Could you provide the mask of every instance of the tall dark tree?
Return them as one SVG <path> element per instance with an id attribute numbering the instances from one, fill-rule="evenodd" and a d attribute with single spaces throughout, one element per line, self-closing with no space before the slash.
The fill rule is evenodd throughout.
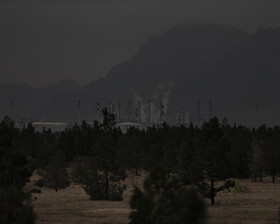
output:
<path id="1" fill-rule="evenodd" d="M 178 173 L 183 183 L 188 184 L 193 184 L 198 185 L 202 182 L 204 181 L 204 173 L 203 171 L 204 165 L 196 146 L 196 140 L 194 136 L 190 136 L 188 135 L 182 142 L 182 143 L 179 149 L 178 162 L 177 167 Z"/>
<path id="2" fill-rule="evenodd" d="M 79 162 L 74 169 L 74 173 L 82 176 L 76 176 L 75 180 L 81 181 L 81 183 L 85 185 L 85 189 L 88 194 L 90 194 L 92 200 L 122 200 L 122 194 L 126 187 L 122 182 L 125 178 L 123 167 L 118 158 L 119 155 L 118 150 L 118 136 L 121 135 L 120 130 L 114 128 L 115 121 L 113 115 L 105 108 L 103 112 L 104 117 L 103 122 L 101 125 L 101 131 L 100 135 L 92 147 L 89 153 L 89 158 L 79 160 Z"/>
<path id="3" fill-rule="evenodd" d="M 252 141 L 250 133 L 247 128 L 240 126 L 238 127 L 234 126 L 228 131 L 229 133 L 227 136 L 231 142 L 230 159 L 232 167 L 232 177 L 243 178 L 249 178 L 250 174 L 249 165 L 250 160 L 251 162 L 252 148 L 251 143 Z"/>
<path id="4" fill-rule="evenodd" d="M 202 186 L 205 191 L 205 195 L 210 197 L 212 206 L 215 202 L 215 198 L 217 191 L 224 189 L 223 187 L 218 187 L 214 186 L 217 181 L 225 180 L 230 177 L 231 167 L 229 157 L 230 147 L 230 143 L 226 137 L 225 137 L 220 125 L 218 119 L 214 117 L 208 122 L 204 123 L 201 129 L 201 133 L 199 138 L 199 142 L 200 158 L 202 159 L 204 168 L 204 173 L 206 178 L 210 183 L 210 187 L 206 181 Z M 228 182 L 226 182 L 224 187 L 229 187 Z"/>
<path id="5" fill-rule="evenodd" d="M 260 181 L 261 183 L 263 179 L 262 178 L 264 173 L 265 167 L 264 155 L 264 151 L 261 145 L 263 144 L 263 140 L 258 139 L 254 139 L 252 142 L 252 147 L 253 151 L 252 158 L 249 164 L 250 169 L 250 173 L 254 176 L 255 182 L 257 179 L 257 177 L 260 177 Z"/>
<path id="6" fill-rule="evenodd" d="M 266 173 L 272 177 L 272 184 L 273 182 L 274 184 L 276 175 L 279 174 L 280 170 L 280 143 L 279 136 L 273 136 L 269 138 L 268 139 L 267 137 L 261 145 L 261 146 L 263 149 L 264 168 Z"/>
<path id="7" fill-rule="evenodd" d="M 60 189 L 66 188 L 70 183 L 68 174 L 67 169 L 67 165 L 65 161 L 64 156 L 60 153 L 62 152 L 57 152 L 52 158 L 50 163 L 48 164 L 44 170 L 43 174 L 43 178 L 44 186 L 48 187 L 49 188 L 55 189 L 56 192 Z"/>

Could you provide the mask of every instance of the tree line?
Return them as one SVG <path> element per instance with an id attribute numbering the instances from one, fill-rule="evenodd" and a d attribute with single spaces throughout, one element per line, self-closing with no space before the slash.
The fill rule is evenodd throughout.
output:
<path id="1" fill-rule="evenodd" d="M 62 132 L 54 132 L 47 130 L 37 133 L 31 124 L 22 129 L 15 128 L 13 121 L 6 116 L 0 124 L 0 217 L 1 223 L 12 223 L 6 220 L 21 220 L 17 223 L 33 223 L 36 217 L 29 202 L 31 196 L 24 192 L 23 188 L 34 170 L 38 170 L 43 177 L 40 184 L 57 191 L 68 186 L 70 181 L 83 185 L 86 192 L 92 200 L 122 200 L 123 193 L 126 189 L 125 181 L 129 172 L 134 175 L 140 175 L 144 171 L 150 173 L 143 192 L 136 188 L 135 193 L 131 200 L 131 208 L 148 208 L 139 202 L 145 201 L 145 193 L 158 192 L 156 186 L 160 183 L 168 193 L 171 187 L 182 193 L 175 194 L 183 198 L 190 193 L 184 190 L 187 186 L 191 186 L 202 195 L 210 199 L 210 203 L 214 205 L 217 192 L 229 188 L 234 185 L 233 178 L 251 178 L 256 181 L 262 181 L 263 175 L 270 175 L 273 183 L 280 172 L 280 137 L 280 126 L 270 127 L 249 128 L 239 125 L 229 125 L 225 119 L 221 122 L 215 117 L 206 122 L 200 127 L 192 125 L 175 127 L 164 123 L 159 126 L 148 127 L 146 131 L 131 127 L 124 134 L 120 129 L 115 127 L 115 117 L 105 108 L 103 112 L 104 120 L 100 123 L 95 121 L 92 128 L 84 121 L 81 126 L 76 125 Z M 134 224 L 139 214 L 131 215 Z M 174 204 L 175 208 L 181 204 Z M 153 192 L 149 187 L 153 186 Z M 20 218 L 22 215 L 25 219 Z"/>

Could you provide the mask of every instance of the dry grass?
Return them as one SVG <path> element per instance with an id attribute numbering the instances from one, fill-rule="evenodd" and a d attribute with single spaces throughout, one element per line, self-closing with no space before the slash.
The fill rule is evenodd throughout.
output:
<path id="1" fill-rule="evenodd" d="M 249 180 L 239 180 L 239 183 L 246 186 L 250 189 L 248 193 L 224 192 L 219 194 L 216 199 L 217 204 L 213 206 L 209 206 L 208 212 L 209 214 L 209 223 L 212 224 L 261 224 L 278 224 L 278 211 L 280 204 L 280 182 L 272 184 L 270 178 L 265 178 L 263 183 L 256 182 L 252 182 Z"/>
<path id="2" fill-rule="evenodd" d="M 81 186 L 73 185 L 65 189 L 55 192 L 54 190 L 43 188 L 41 194 L 36 193 L 32 194 L 34 210 L 38 216 L 37 224 L 61 224 L 65 223 L 70 224 L 124 224 L 129 222 L 129 216 L 130 210 L 129 203 L 129 199 L 132 193 L 134 184 L 141 185 L 145 175 L 138 177 L 129 176 L 127 183 L 128 188 L 124 195 L 124 201 L 119 202 L 97 201 L 91 201 Z M 278 210 L 280 206 L 280 181 L 274 184 L 270 183 L 270 179 L 265 178 L 263 183 L 255 183 L 248 180 L 239 180 L 240 185 L 245 185 L 251 190 L 247 193 L 229 192 L 221 192 L 216 198 L 216 205 L 212 206 L 209 205 L 208 212 L 209 213 L 208 224 L 278 224 Z M 30 182 L 27 187 L 31 188 L 34 183 L 38 180 L 39 176 L 34 174 Z"/>

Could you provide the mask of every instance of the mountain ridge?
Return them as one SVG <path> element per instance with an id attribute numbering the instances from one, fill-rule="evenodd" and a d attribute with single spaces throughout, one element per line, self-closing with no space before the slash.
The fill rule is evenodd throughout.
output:
<path id="1" fill-rule="evenodd" d="M 127 113 L 128 101 L 131 101 L 131 108 L 136 108 L 136 101 L 141 100 L 143 122 L 146 120 L 148 101 L 152 101 L 153 120 L 157 121 L 159 114 L 160 101 L 164 101 L 166 116 L 175 123 L 181 106 L 189 110 L 192 120 L 197 120 L 196 113 L 198 100 L 202 101 L 201 111 L 202 115 L 206 120 L 208 111 L 208 100 L 214 101 L 215 115 L 220 117 L 227 116 L 233 121 L 242 122 L 242 100 L 247 96 L 251 98 L 259 94 L 258 87 L 263 87 L 265 92 L 271 86 L 277 86 L 280 69 L 278 65 L 280 52 L 279 40 L 280 36 L 280 28 L 260 29 L 255 33 L 251 34 L 232 26 L 213 24 L 183 24 L 175 27 L 160 35 L 149 38 L 136 54 L 132 56 L 129 60 L 112 67 L 105 77 L 89 83 L 82 87 L 70 81 L 64 81 L 66 88 L 61 91 L 61 82 L 50 87 L 38 90 L 39 102 L 41 98 L 45 102 L 37 104 L 45 114 L 48 120 L 73 121 L 78 107 L 78 101 L 82 102 L 81 116 L 89 121 L 95 119 L 95 106 L 97 102 L 101 104 L 101 107 L 108 106 L 109 101 L 117 106 L 119 99 L 122 103 L 121 108 L 122 119 L 127 120 Z M 256 71 L 263 79 L 256 83 L 252 81 Z M 273 78 L 264 78 L 268 73 Z M 42 92 L 51 96 L 42 96 Z M 271 111 L 273 106 L 268 105 Z M 273 91 L 276 96 L 278 91 Z M 268 82 L 266 86 L 261 84 Z"/>

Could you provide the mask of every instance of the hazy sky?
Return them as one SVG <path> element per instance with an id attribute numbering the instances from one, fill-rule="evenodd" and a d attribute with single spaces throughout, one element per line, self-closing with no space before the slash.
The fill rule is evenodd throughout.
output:
<path id="1" fill-rule="evenodd" d="M 0 84 L 14 82 L 24 82 L 38 87 L 65 79 L 73 79 L 82 84 L 86 83 L 106 74 L 112 66 L 130 58 L 150 35 L 157 35 L 176 25 L 187 22 L 205 22 L 235 25 L 243 29 L 253 32 L 259 27 L 271 27 L 280 26 L 280 0 L 194 0 L 66 0 L 22 0 L 18 1 L 12 0 L 0 0 Z"/>

